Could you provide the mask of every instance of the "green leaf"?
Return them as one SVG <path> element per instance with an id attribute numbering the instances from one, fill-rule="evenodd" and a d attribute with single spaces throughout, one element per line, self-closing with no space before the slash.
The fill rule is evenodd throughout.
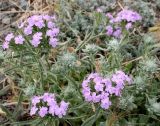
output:
<path id="1" fill-rule="evenodd" d="M 38 119 L 30 120 L 17 122 L 11 123 L 11 124 L 15 125 L 16 124 L 20 126 L 28 125 L 31 126 L 31 125 L 36 126 L 36 125 L 39 126 L 36 124 L 38 124 L 43 121 L 43 119 L 42 121 L 39 117 Z"/>
<path id="2" fill-rule="evenodd" d="M 22 110 L 21 111 L 22 105 L 21 103 L 23 99 L 22 91 L 21 91 L 19 96 L 18 103 L 16 106 L 16 108 L 14 110 L 13 117 L 16 118 L 21 114 Z"/>
<path id="3" fill-rule="evenodd" d="M 100 111 L 100 107 L 99 107 L 94 115 L 90 117 L 84 122 L 83 123 L 81 126 L 92 126 L 98 118 L 99 116 Z"/>
<path id="4" fill-rule="evenodd" d="M 63 119 L 71 120 L 75 120 L 83 118 L 87 116 L 88 115 L 81 115 L 83 116 L 73 117 L 64 117 Z"/>

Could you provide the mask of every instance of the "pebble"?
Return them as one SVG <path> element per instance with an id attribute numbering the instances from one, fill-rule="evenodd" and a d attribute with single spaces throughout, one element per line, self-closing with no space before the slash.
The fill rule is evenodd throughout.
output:
<path id="1" fill-rule="evenodd" d="M 10 17 L 6 16 L 2 19 L 2 23 L 5 24 L 10 24 L 11 22 L 11 21 Z"/>

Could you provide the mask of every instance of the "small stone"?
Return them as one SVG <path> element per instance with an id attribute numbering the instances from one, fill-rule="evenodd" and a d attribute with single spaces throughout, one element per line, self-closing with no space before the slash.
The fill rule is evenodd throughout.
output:
<path id="1" fill-rule="evenodd" d="M 0 20 L 4 18 L 5 16 L 5 14 L 0 14 Z"/>
<path id="2" fill-rule="evenodd" d="M 5 24 L 10 24 L 11 19 L 9 17 L 5 17 L 2 19 L 2 23 Z"/>

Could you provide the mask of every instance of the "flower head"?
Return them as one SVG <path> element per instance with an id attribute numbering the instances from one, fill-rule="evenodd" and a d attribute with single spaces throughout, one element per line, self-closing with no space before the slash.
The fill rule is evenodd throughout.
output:
<path id="1" fill-rule="evenodd" d="M 117 28 L 115 32 L 114 30 L 113 36 L 117 38 L 120 38 L 122 30 L 121 32 L 121 28 Z"/>
<path id="2" fill-rule="evenodd" d="M 126 27 L 127 31 L 128 30 L 132 28 L 132 23 L 127 23 L 125 27 Z"/>
<path id="3" fill-rule="evenodd" d="M 28 26 L 24 28 L 24 31 L 25 35 L 29 35 L 32 34 L 33 27 L 28 25 Z"/>
<path id="4" fill-rule="evenodd" d="M 12 38 L 13 40 L 14 36 L 13 33 L 8 34 L 5 38 L 5 41 L 10 42 Z"/>
<path id="5" fill-rule="evenodd" d="M 41 107 L 38 113 L 40 117 L 45 117 L 43 116 L 47 115 L 48 111 L 48 108 L 46 107 Z"/>
<path id="6" fill-rule="evenodd" d="M 31 43 L 34 47 L 38 47 L 39 43 L 40 45 L 40 41 L 42 38 L 42 32 L 38 32 L 33 35 L 33 39 L 32 39 Z"/>
<path id="7" fill-rule="evenodd" d="M 47 114 L 51 114 L 53 116 L 59 116 L 57 117 L 61 118 L 66 115 L 68 109 L 69 103 L 66 102 L 62 100 L 60 103 L 57 103 L 56 98 L 55 100 L 55 95 L 50 93 L 45 93 L 41 96 L 34 96 L 32 99 L 32 105 L 30 113 L 31 116 L 35 114 L 36 114 L 36 111 L 40 117 L 43 117 L 47 115 Z M 39 104 L 40 103 L 42 104 Z"/>
<path id="8" fill-rule="evenodd" d="M 23 44 L 25 40 L 22 35 L 17 35 L 19 36 L 15 37 L 15 44 Z"/>
<path id="9" fill-rule="evenodd" d="M 104 109 L 108 109 L 110 107 L 111 103 L 111 102 L 107 96 L 106 98 L 101 100 L 101 107 Z"/>
<path id="10" fill-rule="evenodd" d="M 38 110 L 39 109 L 35 106 L 33 106 L 30 111 L 30 115 L 32 116 L 32 115 L 36 114 L 36 113 Z"/>
<path id="11" fill-rule="evenodd" d="M 121 21 L 125 20 L 129 22 L 133 22 L 140 21 L 142 18 L 138 13 L 131 10 L 123 9 L 125 10 L 120 11 L 117 15 L 116 20 L 117 22 L 121 22 Z"/>
<path id="12" fill-rule="evenodd" d="M 52 47 L 56 47 L 58 43 L 58 39 L 57 38 L 53 38 L 51 37 L 49 41 L 49 43 Z"/>
<path id="13" fill-rule="evenodd" d="M 131 82 L 131 78 L 128 76 L 122 71 L 116 71 L 116 73 L 111 76 L 113 77 L 109 78 L 105 78 L 101 77 L 98 73 L 91 73 L 88 77 L 87 79 L 82 82 L 82 93 L 84 97 L 87 102 L 98 103 L 100 103 L 102 108 L 104 109 L 108 109 L 111 104 L 111 101 L 109 100 L 110 96 L 114 95 L 117 96 L 121 96 L 122 88 L 123 90 L 125 82 Z M 94 86 L 93 85 L 91 89 L 91 84 L 95 85 Z"/>
<path id="14" fill-rule="evenodd" d="M 4 50 L 9 48 L 9 42 L 5 41 L 4 43 L 3 41 L 2 47 Z"/>
<path id="15" fill-rule="evenodd" d="M 105 33 L 110 36 L 111 35 L 113 34 L 113 27 L 109 25 L 109 26 L 106 27 L 107 32 Z"/>
<path id="16" fill-rule="evenodd" d="M 47 25 L 49 29 L 50 28 L 51 29 L 55 27 L 55 23 L 54 23 L 51 21 L 49 21 Z"/>
<path id="17" fill-rule="evenodd" d="M 35 104 L 40 103 L 40 99 L 42 98 L 38 96 L 34 96 L 31 101 L 33 105 L 37 105 Z"/>

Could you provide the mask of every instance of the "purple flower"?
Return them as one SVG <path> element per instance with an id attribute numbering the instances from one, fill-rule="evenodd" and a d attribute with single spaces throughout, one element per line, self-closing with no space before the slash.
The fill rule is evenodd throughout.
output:
<path id="1" fill-rule="evenodd" d="M 114 87 L 111 85 L 107 85 L 105 91 L 109 93 L 110 94 L 114 94 L 115 92 L 115 87 Z"/>
<path id="2" fill-rule="evenodd" d="M 41 20 L 42 20 L 42 16 L 40 15 L 34 15 L 30 17 L 29 17 L 27 21 L 30 26 L 36 25 L 35 24 L 35 23 Z"/>
<path id="3" fill-rule="evenodd" d="M 108 109 L 110 107 L 111 103 L 111 101 L 109 101 L 109 98 L 104 98 L 106 99 L 101 100 L 101 107 L 104 109 Z"/>
<path id="4" fill-rule="evenodd" d="M 113 19 L 113 15 L 111 13 L 107 13 L 106 15 L 109 19 Z"/>
<path id="5" fill-rule="evenodd" d="M 47 112 L 53 116 L 55 115 L 55 112 L 57 108 L 56 106 L 50 106 L 49 108 L 49 112 Z"/>
<path id="6" fill-rule="evenodd" d="M 128 84 L 131 84 L 133 82 L 131 76 L 130 78 L 127 74 L 125 77 L 127 79 L 125 79 Z"/>
<path id="7" fill-rule="evenodd" d="M 61 101 L 60 106 L 61 112 L 63 116 L 65 116 L 69 105 L 69 103 L 64 102 L 66 101 Z"/>
<path id="8" fill-rule="evenodd" d="M 33 35 L 33 40 L 32 38 L 31 43 L 34 47 L 38 47 L 39 43 L 40 45 L 40 41 L 42 38 L 42 32 L 38 32 Z"/>
<path id="9" fill-rule="evenodd" d="M 92 96 L 92 101 L 93 103 L 97 103 L 100 102 L 101 98 L 101 95 L 98 94 L 97 96 L 96 92 L 93 92 L 91 96 Z"/>
<path id="10" fill-rule="evenodd" d="M 117 96 L 121 96 L 122 89 L 124 88 L 125 82 L 131 83 L 131 78 L 122 71 L 118 70 L 120 71 L 116 71 L 116 73 L 111 76 L 113 77 L 109 78 L 105 78 L 101 77 L 98 73 L 91 73 L 88 77 L 87 79 L 82 82 L 82 93 L 85 99 L 85 101 L 95 103 L 100 103 L 102 108 L 104 109 L 108 109 L 111 104 L 111 101 L 109 100 L 110 96 L 114 95 Z M 91 86 L 93 87 L 91 89 L 90 85 Z M 91 85 L 92 83 L 94 86 Z M 94 89 L 94 93 L 93 91 Z"/>
<path id="11" fill-rule="evenodd" d="M 38 113 L 40 117 L 44 117 L 48 112 L 48 108 L 46 107 L 41 107 Z"/>
<path id="12" fill-rule="evenodd" d="M 52 29 L 47 31 L 46 34 L 47 36 L 52 37 L 56 37 L 59 33 L 59 28 L 54 28 Z"/>
<path id="13" fill-rule="evenodd" d="M 36 114 L 36 113 L 38 109 L 36 106 L 32 106 L 34 107 L 31 107 L 30 114 L 31 116 L 35 114 Z"/>
<path id="14" fill-rule="evenodd" d="M 64 117 L 63 116 L 61 108 L 57 108 L 55 111 L 55 115 L 59 117 L 60 118 Z"/>
<path id="15" fill-rule="evenodd" d="M 14 37 L 13 33 L 8 34 L 5 38 L 5 41 L 10 42 L 13 37 L 14 39 Z"/>
<path id="16" fill-rule="evenodd" d="M 95 85 L 94 87 L 97 92 L 101 91 L 103 87 L 103 85 L 101 85 L 102 77 L 101 77 L 96 73 L 91 73 L 86 80 L 85 79 L 82 83 L 83 90 L 82 88 L 82 93 L 85 98 L 86 101 L 91 102 L 98 102 L 99 100 L 99 99 L 98 95 L 94 92 L 91 93 L 91 90 L 89 86 L 90 81 L 92 81 L 96 84 Z"/>
<path id="17" fill-rule="evenodd" d="M 42 38 L 42 32 L 38 32 L 34 34 L 33 37 L 34 40 L 41 40 Z"/>
<path id="18" fill-rule="evenodd" d="M 127 30 L 131 29 L 132 27 L 132 23 L 127 23 L 127 25 L 125 26 Z"/>
<path id="19" fill-rule="evenodd" d="M 47 25 L 49 29 L 50 28 L 51 29 L 55 27 L 55 23 L 54 23 L 51 21 L 49 21 Z"/>
<path id="20" fill-rule="evenodd" d="M 104 85 L 101 83 L 96 83 L 94 89 L 95 87 L 96 91 L 103 91 Z"/>
<path id="21" fill-rule="evenodd" d="M 121 96 L 121 93 L 122 89 L 117 86 L 118 87 L 114 88 L 114 94 L 117 96 Z"/>
<path id="22" fill-rule="evenodd" d="M 43 19 L 47 21 L 50 21 L 51 19 L 52 18 L 48 15 L 43 15 Z"/>
<path id="23" fill-rule="evenodd" d="M 109 25 L 109 26 L 106 27 L 107 32 L 105 33 L 109 36 L 111 36 L 113 33 L 113 27 Z"/>
<path id="24" fill-rule="evenodd" d="M 55 108 L 56 108 L 54 112 L 56 116 L 57 115 L 60 119 L 61 118 L 66 115 L 69 104 L 70 103 L 67 103 L 63 101 L 61 101 L 60 106 L 61 107 L 55 106 Z"/>
<path id="25" fill-rule="evenodd" d="M 57 38 L 52 38 L 52 36 L 49 40 L 49 43 L 52 47 L 56 47 L 58 45 L 58 41 Z"/>
<path id="26" fill-rule="evenodd" d="M 68 109 L 69 103 L 64 102 L 66 101 L 61 101 L 60 106 L 62 108 L 66 111 Z"/>
<path id="27" fill-rule="evenodd" d="M 30 27 L 34 26 L 35 22 L 35 21 L 32 16 L 28 18 L 27 21 Z"/>
<path id="28" fill-rule="evenodd" d="M 98 73 L 92 73 L 88 76 L 87 80 L 93 79 L 100 76 Z"/>
<path id="29" fill-rule="evenodd" d="M 131 78 L 122 71 L 117 71 L 116 73 L 112 75 L 112 81 L 116 83 L 116 87 L 119 89 L 123 89 L 124 87 L 125 82 L 128 82 L 130 85 L 131 81 Z"/>
<path id="30" fill-rule="evenodd" d="M 9 48 L 9 42 L 5 41 L 4 43 L 3 41 L 2 47 L 4 50 Z"/>
<path id="31" fill-rule="evenodd" d="M 129 22 L 133 22 L 140 21 L 142 18 L 138 13 L 131 10 L 123 9 L 125 10 L 123 10 L 118 13 L 116 18 L 118 18 L 117 21 L 118 22 L 122 22 L 120 21 L 125 20 Z"/>
<path id="32" fill-rule="evenodd" d="M 28 26 L 24 28 L 24 31 L 25 35 L 29 35 L 32 34 L 32 30 L 33 30 L 32 26 Z"/>
<path id="33" fill-rule="evenodd" d="M 45 27 L 45 25 L 43 20 L 40 20 L 35 22 L 35 26 L 36 26 L 41 29 L 41 28 Z"/>
<path id="34" fill-rule="evenodd" d="M 55 95 L 50 93 L 45 93 L 41 96 L 34 96 L 32 99 L 32 107 L 30 113 L 30 115 L 32 115 L 36 114 L 37 110 L 38 111 L 38 115 L 41 117 L 43 117 L 47 115 L 47 114 L 51 114 L 53 116 L 59 116 L 57 117 L 61 118 L 66 115 L 68 109 L 69 103 L 66 102 L 62 100 L 60 103 L 60 104 L 59 106 L 55 98 Z M 37 104 L 40 103 L 42 104 Z"/>
<path id="35" fill-rule="evenodd" d="M 109 93 L 108 93 L 104 91 L 102 93 L 101 91 L 100 97 L 101 95 L 101 100 L 102 100 L 109 97 Z"/>
<path id="36" fill-rule="evenodd" d="M 121 32 L 122 32 L 120 28 L 117 28 L 116 31 L 113 32 L 113 36 L 117 38 L 120 38 L 121 34 Z"/>
<path id="37" fill-rule="evenodd" d="M 15 37 L 15 44 L 24 44 L 22 43 L 26 40 L 21 36 L 23 35 L 17 35 L 19 36 Z"/>
<path id="38" fill-rule="evenodd" d="M 40 101 L 41 97 L 37 96 L 34 96 L 31 101 L 34 106 L 38 103 L 40 103 Z"/>

